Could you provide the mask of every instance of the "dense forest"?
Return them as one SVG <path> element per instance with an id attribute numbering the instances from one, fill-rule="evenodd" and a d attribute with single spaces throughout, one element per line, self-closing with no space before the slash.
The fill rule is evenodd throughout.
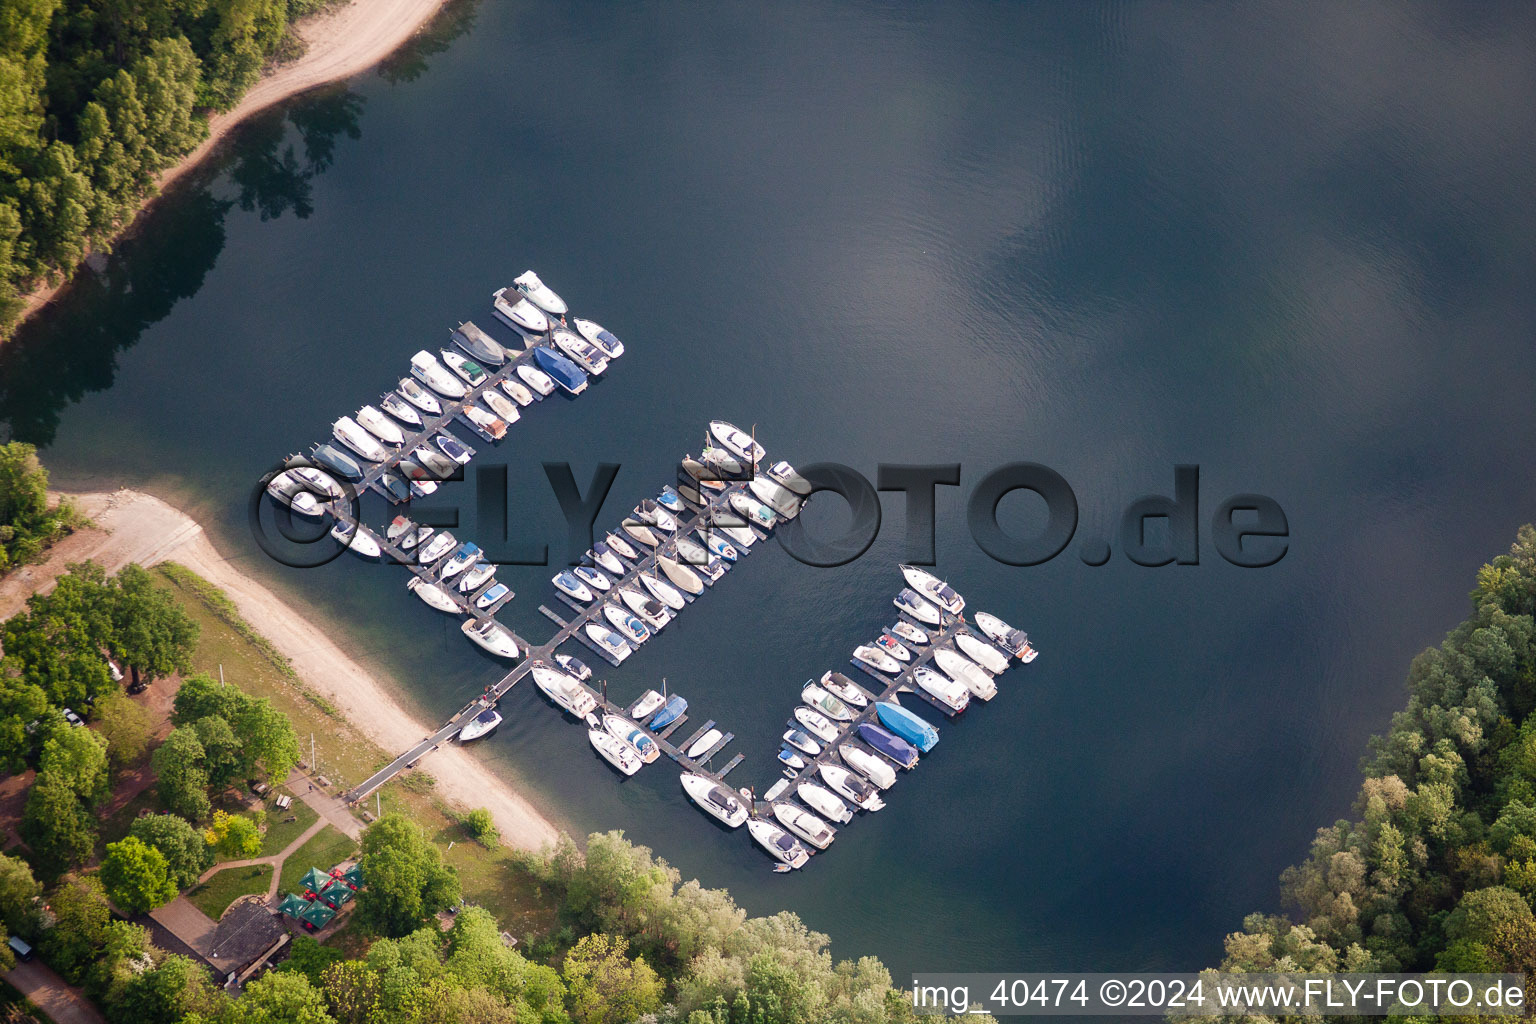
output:
<path id="1" fill-rule="evenodd" d="M 32 286 L 70 274 L 92 247 L 106 244 L 153 188 L 156 174 L 194 147 L 207 135 L 206 112 L 232 107 L 270 59 L 298 47 L 288 28 L 292 20 L 323 6 L 328 0 L 8 0 L 0 6 L 0 336 L 12 328 L 24 295 Z"/>
<path id="2" fill-rule="evenodd" d="M 67 498 L 51 504 L 48 497 L 48 474 L 37 458 L 35 446 L 20 442 L 0 443 L 0 577 L 16 566 L 37 560 L 48 546 L 79 525 L 83 521 Z"/>
<path id="3" fill-rule="evenodd" d="M 1536 722 L 1536 528 L 1523 526 L 1509 554 L 1497 557 L 1477 572 L 1472 614 L 1438 646 L 1417 656 L 1408 674 L 1408 707 L 1395 716 L 1389 730 L 1372 741 L 1354 817 L 1319 830 L 1308 859 L 1283 874 L 1281 889 L 1295 917 L 1250 915 L 1239 932 L 1227 937 L 1223 969 L 1237 971 L 1449 971 L 1526 973 L 1528 1006 L 1536 978 Z"/>

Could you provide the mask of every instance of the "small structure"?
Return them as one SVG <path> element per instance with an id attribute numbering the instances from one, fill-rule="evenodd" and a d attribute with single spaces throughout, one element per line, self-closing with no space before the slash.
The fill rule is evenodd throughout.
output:
<path id="1" fill-rule="evenodd" d="M 336 911 L 317 899 L 316 901 L 307 903 L 305 909 L 300 913 L 299 918 L 310 931 L 317 931 L 325 927 L 336 915 Z"/>

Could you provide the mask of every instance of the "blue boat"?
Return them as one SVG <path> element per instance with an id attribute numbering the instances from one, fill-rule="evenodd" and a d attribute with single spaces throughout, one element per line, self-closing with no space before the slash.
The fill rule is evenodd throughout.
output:
<path id="1" fill-rule="evenodd" d="M 553 349 L 542 345 L 534 349 L 534 359 L 542 370 L 548 374 L 562 388 L 571 395 L 576 395 L 585 390 L 588 384 L 587 375 L 573 362 Z"/>
<path id="2" fill-rule="evenodd" d="M 881 724 L 895 734 L 916 747 L 920 752 L 927 753 L 937 743 L 939 738 L 937 729 L 922 718 L 893 702 L 879 702 L 876 706 L 876 712 Z"/>
<path id="3" fill-rule="evenodd" d="M 676 513 L 685 513 L 686 509 L 678 492 L 672 486 L 666 485 L 656 499 L 658 503 L 670 511 Z"/>
<path id="4" fill-rule="evenodd" d="M 688 706 L 687 700 L 680 696 L 673 694 L 648 723 L 648 728 L 652 731 L 658 731 L 670 725 L 683 715 Z"/>
<path id="5" fill-rule="evenodd" d="M 858 734 L 867 744 L 880 754 L 903 768 L 910 769 L 916 765 L 919 759 L 919 752 L 916 747 L 878 725 L 870 722 L 861 722 L 858 727 Z"/>

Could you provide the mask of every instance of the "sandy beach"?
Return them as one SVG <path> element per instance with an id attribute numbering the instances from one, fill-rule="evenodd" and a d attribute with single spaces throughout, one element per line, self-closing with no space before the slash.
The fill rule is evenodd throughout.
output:
<path id="1" fill-rule="evenodd" d="M 217 552 L 197 522 L 156 497 L 131 490 L 70 496 L 98 527 L 80 532 L 54 546 L 46 563 L 23 568 L 0 581 L 0 621 L 20 610 L 33 589 L 47 590 L 67 563 L 92 559 L 112 572 L 133 561 L 146 566 L 169 560 L 181 563 L 224 591 L 247 621 L 289 658 L 304 684 L 333 702 L 347 719 L 389 752 L 407 749 L 434 730 L 405 712 L 386 686 L 341 651 L 328 636 L 258 582 L 232 568 Z M 459 808 L 489 808 L 506 843 L 534 851 L 557 840 L 558 830 L 526 800 L 467 751 L 450 744 L 423 759 L 420 768 L 437 778 L 436 792 Z"/>
<path id="2" fill-rule="evenodd" d="M 378 64 L 412 37 L 444 6 L 446 0 L 352 0 L 343 6 L 300 21 L 293 27 L 306 45 L 305 53 L 298 60 L 276 67 L 254 84 L 233 109 L 210 118 L 208 138 L 197 148 L 158 176 L 155 195 L 204 159 L 233 127 L 253 114 L 299 93 L 356 75 Z M 68 278 L 58 284 L 37 289 L 27 295 L 18 324 L 44 306 L 68 283 Z M 140 207 L 140 214 L 155 200 L 153 195 Z"/>

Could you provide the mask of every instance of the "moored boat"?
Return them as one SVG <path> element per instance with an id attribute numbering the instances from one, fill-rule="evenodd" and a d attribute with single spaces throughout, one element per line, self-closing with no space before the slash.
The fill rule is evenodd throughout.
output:
<path id="1" fill-rule="evenodd" d="M 748 824 L 748 830 L 754 840 L 778 861 L 792 869 L 802 868 L 808 860 L 810 855 L 797 838 L 778 825 L 765 819 L 759 818 L 751 820 Z"/>
<path id="2" fill-rule="evenodd" d="M 684 752 L 689 759 L 696 759 L 701 757 L 723 738 L 722 730 L 712 728 L 707 731 L 690 745 Z"/>
<path id="3" fill-rule="evenodd" d="M 589 742 L 606 761 L 626 776 L 633 776 L 642 766 L 642 762 L 636 751 L 623 741 L 603 730 L 588 729 Z"/>
<path id="4" fill-rule="evenodd" d="M 895 674 L 901 671 L 901 666 L 897 661 L 877 648 L 867 645 L 861 645 L 854 650 L 854 657 L 859 660 L 882 672 L 889 674 Z"/>
<path id="5" fill-rule="evenodd" d="M 425 541 L 435 532 L 434 528 L 419 526 L 403 515 L 394 517 L 386 529 L 386 539 L 403 550 L 408 551 Z"/>
<path id="6" fill-rule="evenodd" d="M 665 607 L 660 602 L 629 587 L 623 587 L 618 590 L 618 595 L 628 609 L 654 632 L 662 628 L 671 620 Z"/>
<path id="7" fill-rule="evenodd" d="M 504 626 L 492 619 L 479 620 L 471 618 L 465 620 L 461 625 L 461 631 L 464 635 L 491 654 L 508 659 L 516 658 L 520 652 L 510 631 Z"/>
<path id="8" fill-rule="evenodd" d="M 372 462 L 382 462 L 388 457 L 388 453 L 376 438 L 350 417 L 344 416 L 333 423 L 333 433 L 336 438 L 358 455 Z"/>
<path id="9" fill-rule="evenodd" d="M 983 700 L 991 700 L 998 692 L 994 681 L 986 671 L 957 652 L 946 648 L 937 648 L 934 653 L 934 662 L 940 670 L 953 679 L 967 687 L 973 697 Z"/>
<path id="10" fill-rule="evenodd" d="M 777 758 L 785 767 L 794 771 L 786 773 L 791 777 L 806 766 L 804 758 L 798 753 L 786 747 L 782 747 L 777 754 Z"/>
<path id="11" fill-rule="evenodd" d="M 565 329 L 556 329 L 551 338 L 564 354 L 586 372 L 598 376 L 608 368 L 608 358 L 592 344 L 577 334 Z"/>
<path id="12" fill-rule="evenodd" d="M 330 536 L 354 554 L 366 559 L 377 559 L 381 553 L 381 548 L 375 539 L 367 533 L 358 530 L 354 524 L 339 522 L 330 530 Z"/>
<path id="13" fill-rule="evenodd" d="M 953 712 L 957 713 L 963 711 L 969 705 L 970 691 L 965 685 L 925 665 L 914 670 L 912 678 L 917 687 Z"/>
<path id="14" fill-rule="evenodd" d="M 654 690 L 646 690 L 629 711 L 635 721 L 643 721 L 660 709 L 666 700 L 662 694 Z"/>
<path id="15" fill-rule="evenodd" d="M 576 679 L 549 665 L 539 662 L 534 664 L 531 671 L 536 686 L 561 708 L 579 719 L 583 719 L 596 708 L 595 698 Z"/>
<path id="16" fill-rule="evenodd" d="M 487 388 L 480 393 L 479 402 L 497 417 L 509 425 L 516 423 L 520 418 L 520 412 L 517 404 L 497 390 L 492 388 Z"/>
<path id="17" fill-rule="evenodd" d="M 389 392 L 380 396 L 379 405 L 381 409 L 408 426 L 419 429 L 423 424 L 419 410 L 399 395 L 393 392 Z"/>
<path id="18" fill-rule="evenodd" d="M 651 574 L 641 573 L 637 576 L 641 583 L 652 596 L 673 611 L 680 610 L 685 606 L 686 602 L 681 592 L 668 583 Z"/>
<path id="19" fill-rule="evenodd" d="M 723 420 L 713 420 L 709 425 L 711 433 L 724 447 L 739 458 L 755 464 L 763 458 L 765 451 L 762 445 L 756 442 L 752 435 Z"/>
<path id="20" fill-rule="evenodd" d="M 871 752 L 851 743 L 839 744 L 838 752 L 844 763 L 862 775 L 880 789 L 888 789 L 896 782 L 895 770 Z"/>
<path id="21" fill-rule="evenodd" d="M 801 692 L 802 702 L 838 723 L 852 720 L 854 712 L 841 700 L 813 682 L 807 681 Z"/>
<path id="22" fill-rule="evenodd" d="M 533 358 L 540 368 L 564 390 L 571 395 L 578 395 L 587 389 L 588 377 L 576 364 L 554 349 L 544 346 L 540 346 L 534 350 Z"/>
<path id="23" fill-rule="evenodd" d="M 497 727 L 503 721 L 502 717 L 494 707 L 485 707 L 466 724 L 459 732 L 458 739 L 462 744 L 485 736 Z"/>
<path id="24" fill-rule="evenodd" d="M 418 552 L 417 560 L 419 565 L 430 566 L 449 552 L 457 545 L 456 539 L 450 532 L 443 531 L 430 539 L 423 542 Z"/>
<path id="25" fill-rule="evenodd" d="M 644 524 L 632 519 L 626 518 L 620 524 L 623 531 L 632 539 L 651 548 L 655 548 L 659 544 L 659 540 L 653 532 Z"/>
<path id="26" fill-rule="evenodd" d="M 796 788 L 796 795 L 818 814 L 824 818 L 840 823 L 846 823 L 852 820 L 853 811 L 831 791 L 811 781 L 800 781 Z"/>
<path id="27" fill-rule="evenodd" d="M 603 611 L 605 618 L 630 642 L 637 645 L 650 639 L 650 631 L 643 623 L 626 609 L 610 601 L 604 604 Z"/>
<path id="28" fill-rule="evenodd" d="M 1029 643 L 1027 634 L 1010 626 L 1000 618 L 984 612 L 978 612 L 975 617 L 977 626 L 992 640 L 1010 654 L 1026 663 L 1034 660 L 1036 653 Z"/>
<path id="29" fill-rule="evenodd" d="M 702 540 L 709 551 L 731 562 L 739 560 L 739 551 L 723 537 L 706 528 L 700 528 L 695 532 Z"/>
<path id="30" fill-rule="evenodd" d="M 873 643 L 877 648 L 901 662 L 909 662 L 912 654 L 902 643 L 889 633 L 884 633 Z"/>
<path id="31" fill-rule="evenodd" d="M 441 415 L 442 407 L 437 397 L 427 390 L 416 380 L 409 377 L 399 379 L 397 386 L 397 391 L 406 401 L 419 410 L 431 416 Z"/>
<path id="32" fill-rule="evenodd" d="M 449 349 L 440 349 L 442 362 L 471 388 L 479 386 L 488 376 L 487 371 L 480 364 L 457 351 Z"/>
<path id="33" fill-rule="evenodd" d="M 556 317 L 563 317 L 568 311 L 568 306 L 561 297 L 540 280 L 539 276 L 530 269 L 514 279 L 514 286 L 535 305 L 542 310 Z"/>
<path id="34" fill-rule="evenodd" d="M 427 350 L 420 350 L 411 357 L 411 372 L 420 381 L 437 394 L 453 400 L 462 399 L 468 391 L 462 382 L 451 373 Z"/>
<path id="35" fill-rule="evenodd" d="M 738 491 L 731 494 L 728 500 L 731 507 L 748 521 L 766 529 L 771 529 L 776 523 L 778 518 L 776 513 L 771 509 L 747 495 Z"/>
<path id="36" fill-rule="evenodd" d="M 599 567 L 617 576 L 622 576 L 624 572 L 624 565 L 605 542 L 599 541 L 594 543 L 593 548 L 589 550 L 588 554 Z"/>
<path id="37" fill-rule="evenodd" d="M 740 794 L 704 776 L 689 772 L 681 774 L 681 783 L 686 793 L 701 809 L 732 829 L 740 827 L 748 818 L 748 808 Z"/>
<path id="38" fill-rule="evenodd" d="M 815 814 L 789 803 L 774 803 L 773 812 L 775 816 L 783 825 L 802 839 L 818 849 L 825 850 L 835 839 L 836 830 Z"/>
<path id="39" fill-rule="evenodd" d="M 572 655 L 563 653 L 555 654 L 555 659 L 560 668 L 573 677 L 580 681 L 585 682 L 591 678 L 591 670 L 584 662 Z"/>
<path id="40" fill-rule="evenodd" d="M 831 721 L 820 713 L 808 707 L 802 706 L 794 709 L 793 716 L 804 728 L 809 733 L 824 743 L 830 743 L 835 741 L 839 730 Z"/>
<path id="41" fill-rule="evenodd" d="M 674 585 L 688 593 L 696 595 L 702 593 L 704 585 L 696 573 L 690 568 L 673 559 L 663 556 L 658 556 L 657 561 L 663 572 Z"/>
<path id="42" fill-rule="evenodd" d="M 647 724 L 647 728 L 654 732 L 658 732 L 670 725 L 683 715 L 688 706 L 687 700 L 679 695 L 674 694 L 668 698 Z"/>
<path id="43" fill-rule="evenodd" d="M 617 633 L 595 622 L 588 622 L 584 628 L 586 635 L 601 649 L 606 650 L 617 662 L 622 662 L 633 652 L 633 648 Z"/>
<path id="44" fill-rule="evenodd" d="M 806 732 L 799 729 L 789 729 L 783 735 L 783 741 L 792 747 L 812 757 L 818 756 L 822 749 L 821 745 Z"/>
<path id="45" fill-rule="evenodd" d="M 620 557 L 633 561 L 639 558 L 638 552 L 625 539 L 610 531 L 605 538 L 605 542 Z"/>
<path id="46" fill-rule="evenodd" d="M 440 578 L 446 580 L 466 570 L 480 558 L 482 551 L 475 543 L 466 541 L 461 543 L 440 569 Z"/>
<path id="47" fill-rule="evenodd" d="M 475 597 L 473 603 L 478 610 L 488 611 L 500 601 L 511 593 L 510 588 L 505 584 L 497 582 Z"/>
<path id="48" fill-rule="evenodd" d="M 548 315 L 511 286 L 497 290 L 493 295 L 493 311 L 496 316 L 513 327 L 534 334 L 543 334 L 549 331 L 552 325 Z"/>
<path id="49" fill-rule="evenodd" d="M 818 765 L 818 772 L 824 782 L 836 793 L 863 809 L 871 812 L 882 809 L 885 805 L 875 788 L 870 782 L 846 767 L 824 762 Z"/>
<path id="50" fill-rule="evenodd" d="M 553 380 L 546 374 L 536 367 L 526 362 L 518 363 L 516 372 L 528 386 L 541 397 L 546 397 L 554 392 L 556 386 Z"/>
<path id="51" fill-rule="evenodd" d="M 310 488 L 291 470 L 285 470 L 275 475 L 266 485 L 266 493 L 275 500 L 295 512 L 309 518 L 320 518 L 323 513 L 320 497 Z"/>
<path id="52" fill-rule="evenodd" d="M 461 593 L 473 593 L 493 579 L 496 567 L 494 563 L 487 561 L 481 561 L 466 570 L 462 575 L 457 585 Z"/>
<path id="53" fill-rule="evenodd" d="M 633 721 L 613 714 L 605 714 L 602 719 L 605 730 L 612 736 L 630 746 L 644 763 L 652 763 L 658 759 L 661 752 L 659 746 L 642 730 Z"/>
<path id="54" fill-rule="evenodd" d="M 362 478 L 363 471 L 356 461 L 350 456 L 327 443 L 312 445 L 311 452 L 315 461 L 327 470 L 348 481 L 356 481 Z"/>
<path id="55" fill-rule="evenodd" d="M 859 737 L 875 751 L 905 769 L 911 769 L 918 763 L 919 755 L 917 748 L 905 740 L 877 724 L 868 721 L 859 723 L 857 730 Z"/>
<path id="56" fill-rule="evenodd" d="M 466 464 L 471 460 L 473 453 L 468 447 L 444 431 L 435 436 L 434 442 L 442 454 L 460 466 Z"/>
<path id="57" fill-rule="evenodd" d="M 575 566 L 571 571 L 575 576 L 585 583 L 595 591 L 606 592 L 611 588 L 612 584 L 608 577 L 597 568 L 586 566 Z"/>
<path id="58" fill-rule="evenodd" d="M 924 630 L 905 620 L 899 620 L 889 629 L 893 634 L 906 642 L 917 645 L 925 645 L 929 643 L 929 636 Z"/>
<path id="59" fill-rule="evenodd" d="M 619 358 L 624 352 L 624 345 L 618 338 L 598 324 L 592 321 L 574 317 L 572 323 L 584 338 L 601 349 L 609 359 Z"/>
<path id="60" fill-rule="evenodd" d="M 487 333 L 472 322 L 465 322 L 451 332 L 451 339 L 473 358 L 485 366 L 500 366 L 508 357 L 508 352 Z"/>
<path id="61" fill-rule="evenodd" d="M 899 567 L 908 584 L 922 597 L 953 615 L 961 615 L 966 604 L 962 596 L 946 583 L 922 569 L 915 566 L 903 564 Z"/>
<path id="62" fill-rule="evenodd" d="M 788 519 L 793 518 L 798 514 L 804 499 L 766 477 L 755 477 L 748 485 L 753 495 L 766 504 L 781 517 Z"/>
<path id="63" fill-rule="evenodd" d="M 932 625 L 940 625 L 943 617 L 937 608 L 925 600 L 910 588 L 903 588 L 893 601 L 894 605 L 901 611 L 925 623 Z"/>
<path id="64" fill-rule="evenodd" d="M 552 583 L 560 590 L 574 599 L 583 603 L 587 603 L 593 600 L 594 594 L 585 584 L 569 571 L 561 571 L 552 578 Z"/>
<path id="65" fill-rule="evenodd" d="M 1005 671 L 1009 666 L 1008 658 L 994 647 L 980 638 L 967 633 L 960 633 L 955 636 L 955 644 L 962 653 L 995 676 Z"/>
<path id="66" fill-rule="evenodd" d="M 533 393 L 523 384 L 509 376 L 502 379 L 499 385 L 502 391 L 518 405 L 522 407 L 528 407 L 535 399 Z"/>
<path id="67" fill-rule="evenodd" d="M 868 699 L 864 693 L 851 679 L 841 672 L 827 671 L 819 680 L 821 686 L 836 697 L 852 707 L 862 708 L 868 705 Z"/>
<path id="68" fill-rule="evenodd" d="M 436 584 L 428 583 L 418 577 L 413 576 L 407 585 L 410 590 L 431 607 L 437 610 L 450 613 L 457 613 L 460 609 L 446 590 Z"/>
<path id="69" fill-rule="evenodd" d="M 794 493 L 802 497 L 810 495 L 813 489 L 811 483 L 795 471 L 792 465 L 786 461 L 778 461 L 768 468 L 767 474 L 772 480 Z"/>
<path id="70" fill-rule="evenodd" d="M 641 521 L 668 533 L 676 532 L 678 525 L 676 518 L 658 503 L 651 499 L 643 499 L 633 510 L 634 516 Z"/>
<path id="71" fill-rule="evenodd" d="M 894 702 L 884 701 L 876 704 L 876 716 L 884 727 L 914 746 L 923 753 L 928 753 L 939 740 L 939 730 L 924 719 Z"/>

